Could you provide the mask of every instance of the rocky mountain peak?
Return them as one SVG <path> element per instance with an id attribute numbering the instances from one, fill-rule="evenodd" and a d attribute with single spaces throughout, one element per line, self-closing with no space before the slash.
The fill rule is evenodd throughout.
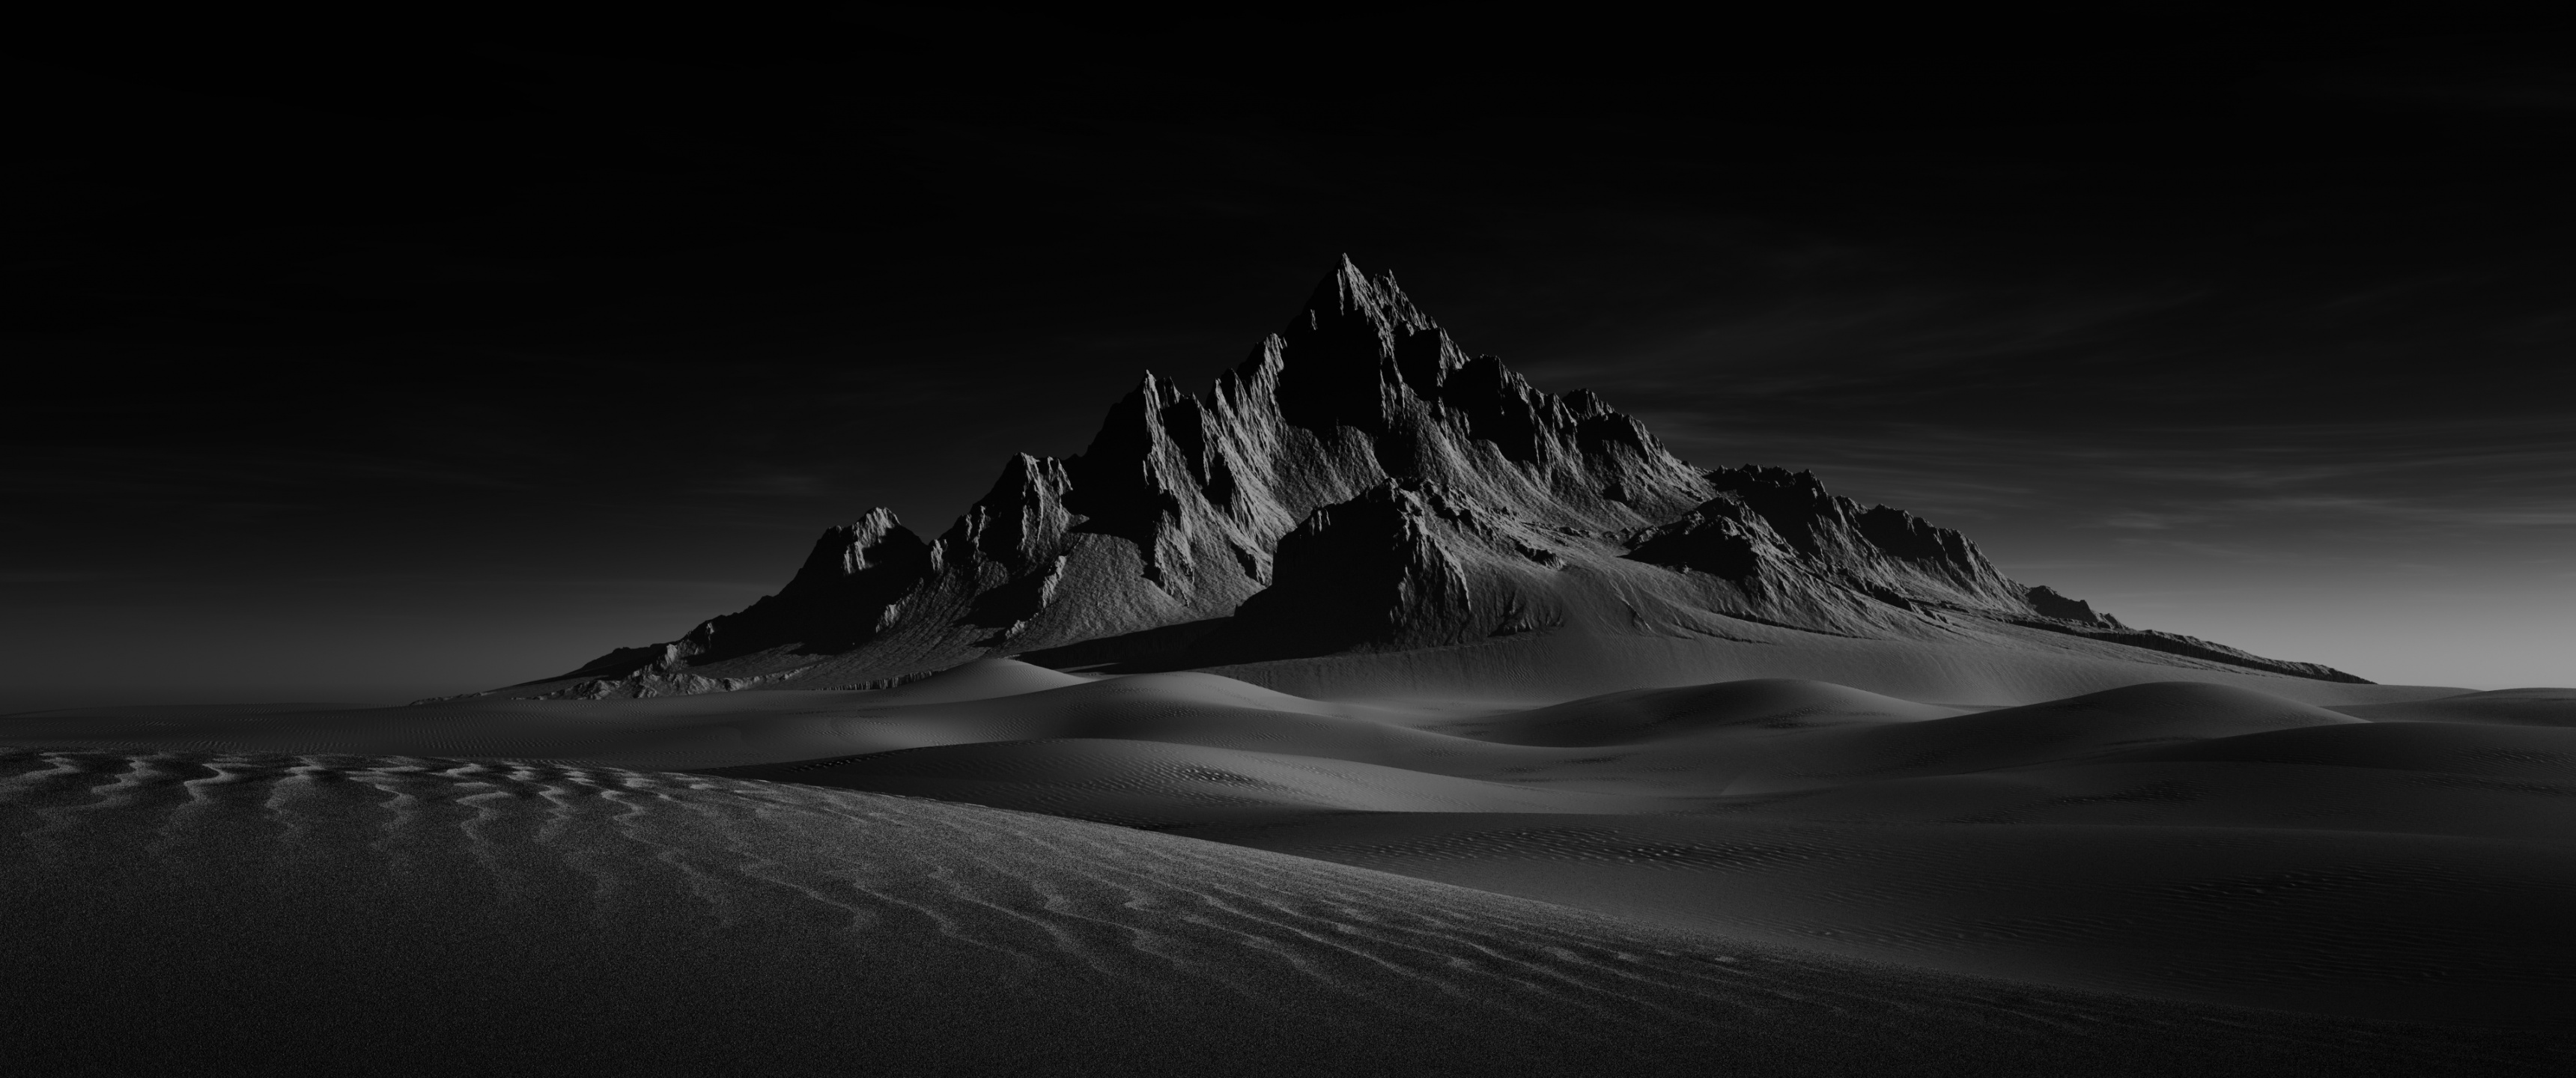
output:
<path id="1" fill-rule="evenodd" d="M 1370 279 L 1346 258 L 1319 286 L 1302 312 L 1259 350 L 1240 373 L 1250 382 L 1269 374 L 1281 416 L 1289 422 L 1318 432 L 1345 426 L 1375 434 L 1385 433 L 1436 395 L 1442 380 L 1468 359 L 1444 331 L 1405 295 L 1390 274 Z"/>
<path id="2" fill-rule="evenodd" d="M 1320 282 L 1300 314 L 1286 331 L 1290 334 L 1324 332 L 1326 327 L 1347 323 L 1377 332 L 1383 342 L 1390 344 L 1404 334 L 1438 329 L 1436 323 L 1405 294 L 1390 271 L 1371 278 L 1345 254 L 1335 269 Z"/>
<path id="3" fill-rule="evenodd" d="M 852 524 L 827 529 L 789 586 L 822 587 L 852 578 L 868 570 L 891 564 L 909 564 L 924 545 L 910 529 L 901 524 L 892 510 L 880 507 L 869 511 Z"/>
<path id="4" fill-rule="evenodd" d="M 787 586 L 740 612 L 711 619 L 672 643 L 617 650 L 571 674 L 523 687 L 541 694 L 643 694 L 751 687 L 887 684 L 989 655 L 1200 665 L 1348 651 L 1454 646 L 1531 632 L 1719 634 L 1729 619 L 1850 637 L 1927 638 L 1955 635 L 1959 615 L 2091 635 L 2128 631 L 2078 601 L 2008 580 L 1963 537 L 1894 508 L 1861 506 L 1830 493 L 1814 475 L 1753 466 L 1704 472 L 1673 456 L 1638 422 L 1591 392 L 1547 393 L 1488 355 L 1468 355 L 1385 274 L 1369 277 L 1345 256 L 1293 318 L 1204 394 L 1194 395 L 1149 372 L 1110 408 L 1091 444 L 1070 459 L 1014 455 L 990 490 L 934 541 L 925 542 L 883 509 L 825 532 Z M 2241 665 L 2272 663 L 2188 638 L 2133 633 L 2132 645 Z"/>

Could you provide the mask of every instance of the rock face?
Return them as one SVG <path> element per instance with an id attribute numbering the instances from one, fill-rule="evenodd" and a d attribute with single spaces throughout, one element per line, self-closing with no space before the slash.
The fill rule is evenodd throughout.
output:
<path id="1" fill-rule="evenodd" d="M 1385 276 L 1369 278 L 1345 259 L 1296 318 L 1202 396 L 1186 395 L 1151 374 L 1113 408 L 1089 448 L 1069 459 L 1016 456 L 987 495 L 931 542 L 880 509 L 828 531 L 782 590 L 665 644 L 617 650 L 569 674 L 503 691 L 512 695 L 633 696 L 763 687 L 881 687 L 991 654 L 1068 666 L 1171 667 L 1468 644 L 1524 632 L 1685 630 L 1723 637 L 1728 622 L 1751 622 L 1847 636 L 1926 639 L 1956 634 L 1963 619 L 2037 627 L 2253 670 L 2357 682 L 2327 668 L 2269 660 L 2190 638 L 2129 630 L 2077 600 L 2007 580 L 1961 535 L 1889 507 L 1864 508 L 1828 493 L 1812 475 L 1751 467 L 1702 472 L 1670 454 L 1639 424 L 1589 393 L 1543 393 L 1490 356 L 1468 356 Z"/>

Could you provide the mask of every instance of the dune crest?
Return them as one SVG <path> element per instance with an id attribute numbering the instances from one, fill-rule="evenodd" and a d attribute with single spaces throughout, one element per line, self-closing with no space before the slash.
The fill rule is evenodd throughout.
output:
<path id="1" fill-rule="evenodd" d="M 2522 688 L 2450 695 L 2424 700 L 2347 704 L 2334 709 L 2373 721 L 2448 722 L 2565 727 L 2576 727 L 2576 688 Z"/>

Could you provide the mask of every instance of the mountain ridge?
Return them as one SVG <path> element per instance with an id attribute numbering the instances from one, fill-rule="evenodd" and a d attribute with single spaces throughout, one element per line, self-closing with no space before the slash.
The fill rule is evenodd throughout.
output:
<path id="1" fill-rule="evenodd" d="M 925 540 L 883 508 L 825 531 L 787 586 L 740 611 L 708 619 L 674 642 L 615 650 L 573 671 L 493 693 L 588 698 L 778 688 L 887 687 L 991 654 L 1105 669 L 1156 669 L 1457 645 L 1524 633 L 1691 631 L 1725 639 L 1730 620 L 1861 639 L 1980 640 L 1979 624 L 2006 623 L 2254 672 L 2348 682 L 2362 679 L 2318 665 L 2268 659 L 2191 637 L 2129 628 L 2081 601 L 2007 579 L 1963 535 L 1888 506 L 1865 507 L 1829 492 L 1812 474 L 1752 466 L 1702 471 L 1670 454 L 1641 423 L 1589 392 L 1546 393 L 1489 355 L 1468 355 L 1385 274 L 1371 278 L 1345 257 L 1291 322 L 1198 396 L 1150 373 L 1112 407 L 1088 447 L 1068 459 L 1016 454 L 988 492 L 935 539 Z"/>

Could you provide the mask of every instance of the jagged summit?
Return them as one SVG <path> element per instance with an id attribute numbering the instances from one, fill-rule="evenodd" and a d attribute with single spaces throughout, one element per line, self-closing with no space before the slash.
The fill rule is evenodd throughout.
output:
<path id="1" fill-rule="evenodd" d="M 988 493 L 930 542 L 880 508 L 827 532 L 781 591 L 665 644 L 617 650 L 567 675 L 506 690 L 514 695 L 648 695 L 760 687 L 884 687 L 992 654 L 1064 664 L 1199 665 L 1460 645 L 1544 632 L 1729 635 L 1728 625 L 1762 624 L 1849 638 L 1955 640 L 1982 623 L 2037 627 L 2239 669 L 2357 681 L 2326 668 L 2267 660 L 2193 639 L 2131 631 L 2079 601 L 2006 579 L 1964 537 L 1901 511 L 1832 496 L 1813 475 L 1752 466 L 1704 472 L 1671 455 L 1642 425 L 1588 392 L 1542 392 L 1490 355 L 1468 355 L 1386 275 L 1367 276 L 1345 256 L 1291 321 L 1199 396 L 1148 373 L 1111 409 L 1090 445 L 1070 459 L 1016 455 Z"/>

